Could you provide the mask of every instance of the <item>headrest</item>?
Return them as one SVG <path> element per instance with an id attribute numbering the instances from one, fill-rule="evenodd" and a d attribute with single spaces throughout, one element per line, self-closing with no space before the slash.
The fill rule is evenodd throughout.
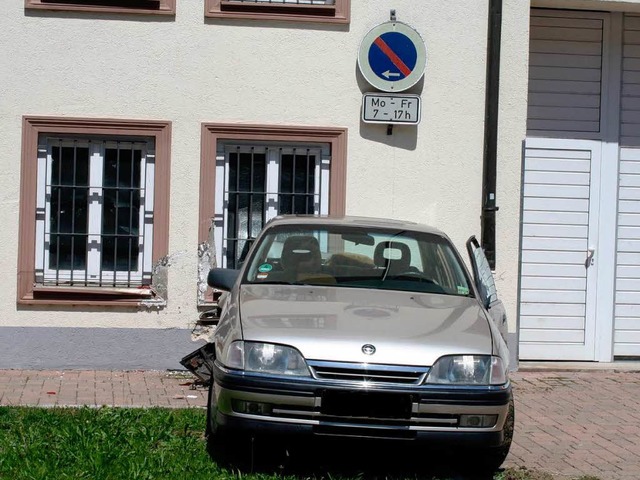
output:
<path id="1" fill-rule="evenodd" d="M 374 254 L 374 263 L 380 267 L 386 267 L 389 262 L 398 263 L 404 265 L 409 266 L 411 262 L 411 255 L 409 246 L 404 243 L 390 241 L 386 241 L 378 244 L 375 249 Z"/>
<path id="2" fill-rule="evenodd" d="M 318 240 L 312 236 L 297 235 L 299 236 L 291 236 L 286 239 L 283 246 L 281 261 L 284 268 L 296 268 L 302 263 L 308 264 L 309 268 L 310 266 L 319 267 L 321 263 L 321 255 Z"/>

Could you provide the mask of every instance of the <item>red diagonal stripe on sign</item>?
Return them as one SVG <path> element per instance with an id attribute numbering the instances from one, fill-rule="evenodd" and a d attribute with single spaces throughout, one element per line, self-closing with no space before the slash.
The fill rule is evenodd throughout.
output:
<path id="1" fill-rule="evenodd" d="M 377 37 L 374 42 L 380 49 L 391 61 L 400 71 L 406 77 L 411 74 L 411 70 L 384 41 L 381 37 Z"/>

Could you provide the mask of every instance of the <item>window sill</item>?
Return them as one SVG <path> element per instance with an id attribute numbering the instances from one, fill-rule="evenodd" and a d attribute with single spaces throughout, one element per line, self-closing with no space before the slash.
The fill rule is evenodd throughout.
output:
<path id="1" fill-rule="evenodd" d="M 151 15 L 170 15 L 175 16 L 176 12 L 176 4 L 175 0 L 159 0 L 156 2 L 145 0 L 140 2 L 139 6 L 131 6 L 132 2 L 128 2 L 115 0 L 98 0 L 94 2 L 88 1 L 76 1 L 70 0 L 66 1 L 62 0 L 58 1 L 46 0 L 25 0 L 25 10 L 39 10 L 60 11 L 106 13 L 142 14 Z M 147 4 L 152 5 L 157 3 L 157 7 L 150 8 Z"/>
<path id="2" fill-rule="evenodd" d="M 258 20 L 275 20 L 328 23 L 349 24 L 349 16 L 335 5 L 310 5 L 288 4 L 245 3 L 233 2 L 225 0 L 209 0 L 205 13 L 205 17 L 212 18 L 224 18 Z"/>
<path id="3" fill-rule="evenodd" d="M 160 308 L 166 306 L 166 301 L 157 295 L 153 289 L 149 288 L 87 287 L 53 286 L 34 285 L 32 293 L 25 296 L 18 301 L 19 304 L 28 305 L 61 305 L 108 306 L 131 307 L 147 306 Z"/>

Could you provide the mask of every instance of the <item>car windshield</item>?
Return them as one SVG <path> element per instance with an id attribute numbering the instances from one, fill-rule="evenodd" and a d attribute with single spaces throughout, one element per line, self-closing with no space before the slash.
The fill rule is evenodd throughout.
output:
<path id="1" fill-rule="evenodd" d="M 243 283 L 260 284 L 322 285 L 330 286 L 420 292 L 466 296 L 473 295 L 468 278 L 459 258 L 448 240 L 440 236 L 427 233 L 384 228 L 370 228 L 334 225 L 314 225 L 304 226 L 283 225 L 270 228 L 261 238 L 253 250 Z"/>

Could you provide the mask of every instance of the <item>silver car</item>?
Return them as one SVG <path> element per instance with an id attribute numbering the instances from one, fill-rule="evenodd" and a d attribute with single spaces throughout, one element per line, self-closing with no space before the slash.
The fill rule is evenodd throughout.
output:
<path id="1" fill-rule="evenodd" d="M 425 441 L 468 448 L 484 468 L 495 469 L 504 461 L 510 447 L 514 418 L 512 393 L 508 375 L 508 352 L 499 328 L 504 327 L 504 311 L 495 294 L 490 269 L 473 236 L 468 245 L 475 281 L 447 236 L 435 229 L 413 223 L 365 218 L 280 217 L 268 223 L 254 243 L 240 270 L 214 269 L 209 273 L 208 285 L 225 291 L 220 300 L 220 318 L 213 337 L 212 379 L 209 393 L 207 431 L 210 444 L 229 447 L 237 439 L 266 434 L 355 437 Z"/>

